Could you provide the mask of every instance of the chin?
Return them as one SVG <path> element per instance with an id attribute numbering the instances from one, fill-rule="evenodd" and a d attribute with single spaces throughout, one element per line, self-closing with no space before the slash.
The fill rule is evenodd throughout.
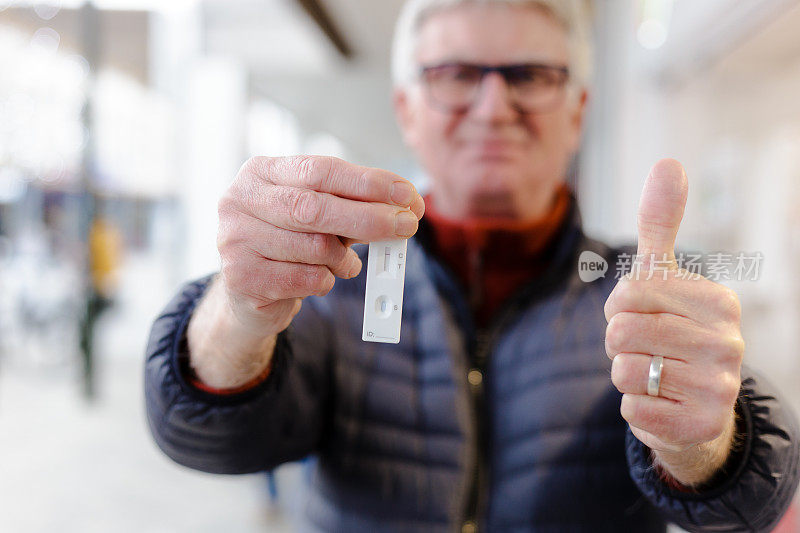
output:
<path id="1" fill-rule="evenodd" d="M 481 218 L 516 218 L 517 214 L 516 196 L 512 190 L 500 188 L 493 188 L 491 189 L 483 189 L 474 191 L 470 196 L 468 202 L 470 215 Z"/>

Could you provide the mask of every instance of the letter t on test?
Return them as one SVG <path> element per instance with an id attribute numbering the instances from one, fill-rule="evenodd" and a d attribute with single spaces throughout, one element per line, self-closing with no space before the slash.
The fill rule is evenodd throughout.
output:
<path id="1" fill-rule="evenodd" d="M 407 245 L 406 239 L 373 242 L 369 244 L 362 340 L 371 342 L 398 343 L 400 335 Z"/>

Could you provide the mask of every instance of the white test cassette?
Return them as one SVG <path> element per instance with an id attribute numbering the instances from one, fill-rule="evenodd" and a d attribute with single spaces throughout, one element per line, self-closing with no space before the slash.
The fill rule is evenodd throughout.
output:
<path id="1" fill-rule="evenodd" d="M 369 243 L 367 273 L 362 340 L 371 342 L 398 343 L 400 337 L 407 243 L 405 238 L 396 240 L 378 241 Z"/>

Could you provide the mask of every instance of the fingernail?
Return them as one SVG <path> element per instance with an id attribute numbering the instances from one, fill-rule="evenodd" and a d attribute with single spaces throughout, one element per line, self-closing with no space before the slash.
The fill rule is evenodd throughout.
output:
<path id="1" fill-rule="evenodd" d="M 416 232 L 418 221 L 416 215 L 409 211 L 401 211 L 396 215 L 395 222 L 395 232 L 398 236 L 405 237 L 410 237 Z"/>
<path id="2" fill-rule="evenodd" d="M 403 206 L 409 206 L 416 198 L 417 192 L 410 183 L 398 181 L 392 184 L 391 193 L 391 199 L 395 204 Z"/>
<path id="3" fill-rule="evenodd" d="M 416 215 L 418 219 L 422 218 L 425 212 L 425 204 L 421 195 L 417 195 L 417 197 L 410 207 L 411 211 Z"/>

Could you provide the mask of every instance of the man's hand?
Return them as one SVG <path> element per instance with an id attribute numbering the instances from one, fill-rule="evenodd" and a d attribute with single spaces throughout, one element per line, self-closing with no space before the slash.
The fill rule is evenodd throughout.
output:
<path id="1" fill-rule="evenodd" d="M 741 381 L 740 372 L 744 346 L 740 331 L 740 305 L 736 294 L 730 289 L 678 268 L 674 253 L 674 245 L 687 197 L 688 184 L 683 168 L 676 160 L 661 160 L 652 168 L 644 187 L 638 213 L 638 261 L 642 265 L 620 280 L 605 304 L 607 354 L 612 360 L 611 381 L 623 395 L 620 410 L 635 436 L 654 451 L 656 462 L 683 485 L 694 486 L 707 482 L 724 463 L 731 450 L 735 428 L 734 407 Z M 647 395 L 647 386 L 652 356 L 664 356 L 659 397 Z"/>
<path id="2" fill-rule="evenodd" d="M 362 265 L 356 253 L 349 247 L 352 243 L 411 237 L 415 233 L 424 210 L 424 201 L 410 182 L 388 171 L 358 166 L 330 157 L 299 156 L 287 158 L 255 157 L 244 164 L 233 183 L 219 203 L 218 247 L 222 263 L 221 273 L 192 317 L 188 332 L 191 363 L 200 379 L 212 387 L 235 387 L 258 375 L 269 363 L 276 334 L 287 327 L 299 310 L 303 298 L 310 295 L 325 295 L 333 288 L 335 277 L 352 278 L 360 272 Z"/>

